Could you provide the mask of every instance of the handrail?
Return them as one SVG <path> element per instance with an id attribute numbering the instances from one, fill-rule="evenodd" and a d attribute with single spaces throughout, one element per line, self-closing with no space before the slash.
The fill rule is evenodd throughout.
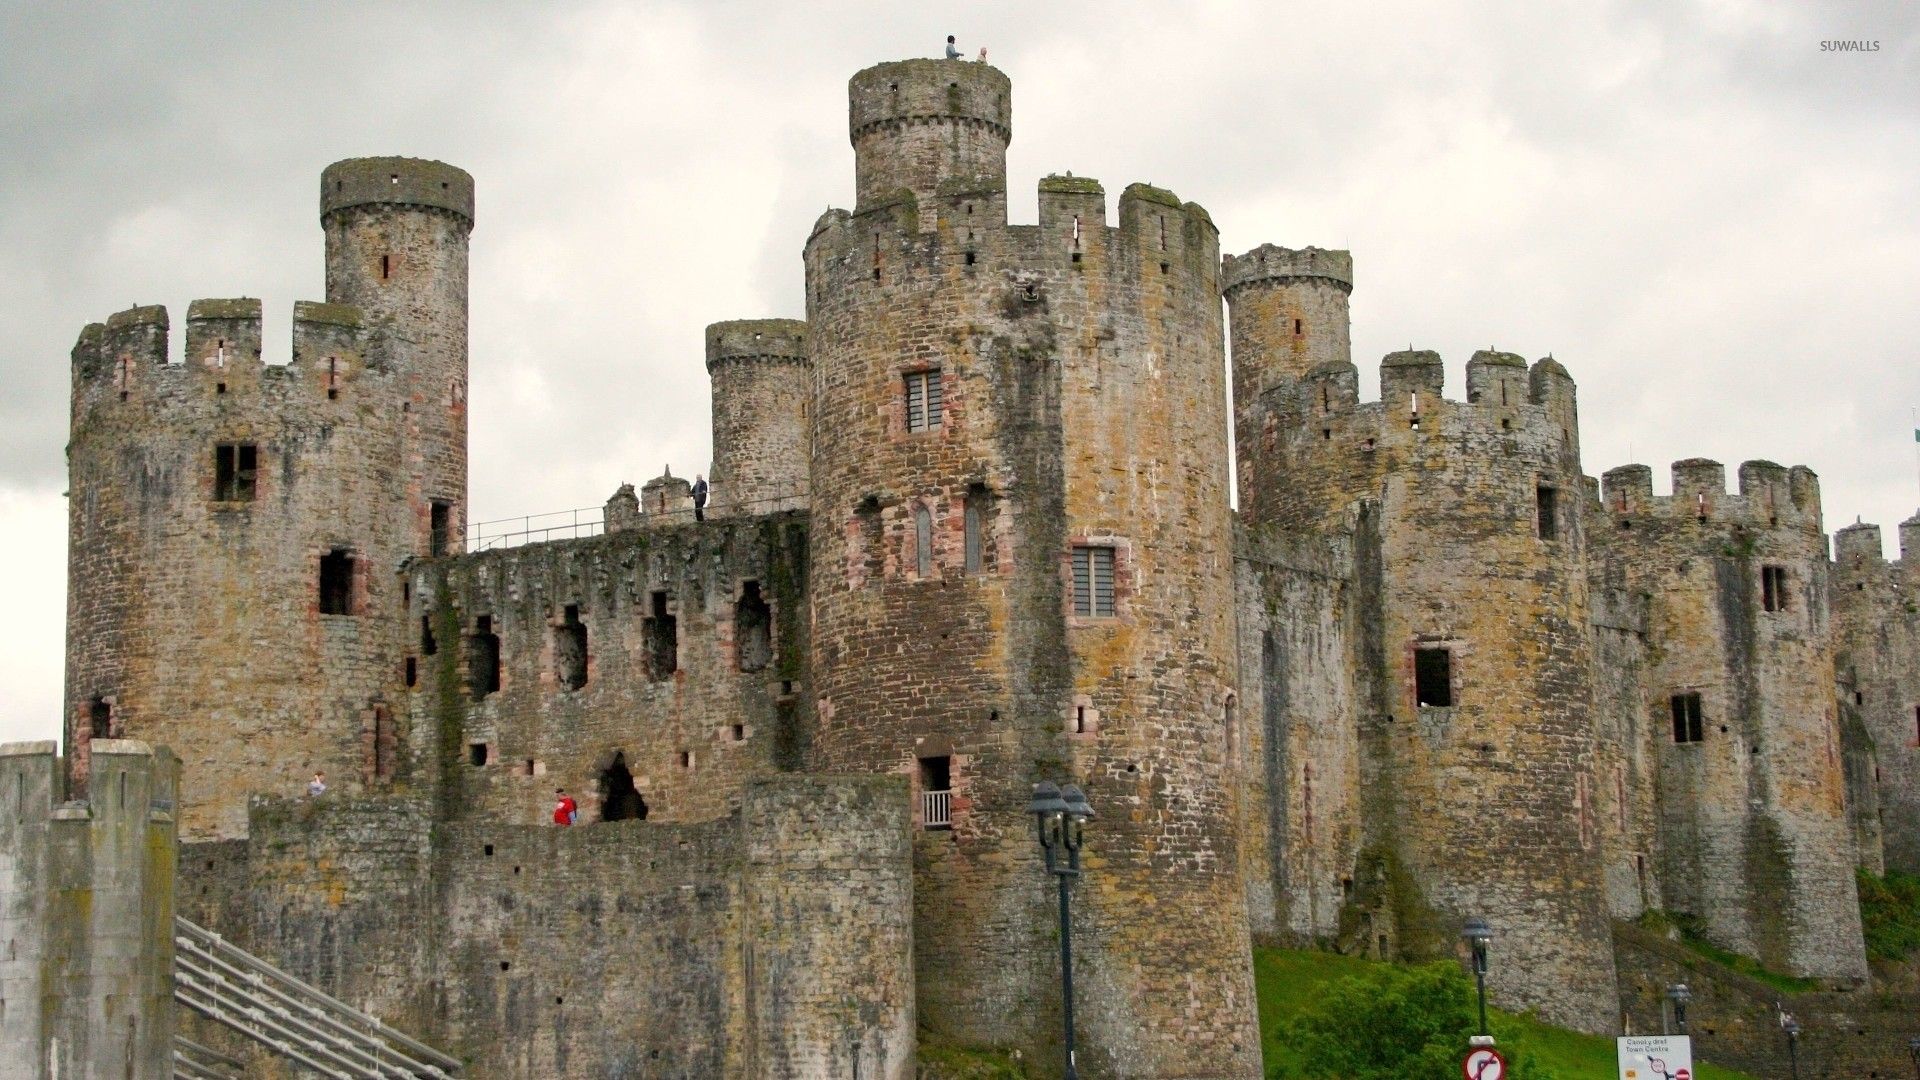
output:
<path id="1" fill-rule="evenodd" d="M 463 537 L 463 552 L 471 553 L 515 547 L 533 543 L 586 538 L 603 534 L 607 530 L 603 506 L 593 506 L 492 519 L 468 524 Z M 754 508 L 771 507 L 802 502 L 808 497 L 808 488 L 798 488 L 784 493 L 736 502 L 714 497 L 704 509 L 708 517 L 715 518 L 757 512 Z M 694 519 L 695 510 L 689 501 L 681 506 L 649 513 L 643 509 L 638 520 L 643 524 Z M 493 527 L 517 525 L 517 530 Z"/>

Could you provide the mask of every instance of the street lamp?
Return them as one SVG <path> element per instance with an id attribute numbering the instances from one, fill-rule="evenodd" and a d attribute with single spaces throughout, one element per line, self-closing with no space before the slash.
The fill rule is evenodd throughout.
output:
<path id="1" fill-rule="evenodd" d="M 1046 871 L 1056 876 L 1058 891 L 1065 1055 L 1066 1061 L 1064 1080 L 1078 1080 L 1075 1047 L 1069 908 L 1069 882 L 1079 874 L 1084 824 L 1095 816 L 1083 792 L 1073 784 L 1062 788 L 1044 780 L 1034 785 L 1029 809 L 1035 818 L 1037 835 L 1044 854 Z"/>
<path id="2" fill-rule="evenodd" d="M 1667 986 L 1666 995 L 1673 1005 L 1674 1025 L 1677 1029 L 1677 1033 L 1683 1036 L 1687 1034 L 1686 1017 L 1686 1008 L 1691 999 L 1691 990 L 1684 982 Z"/>
<path id="3" fill-rule="evenodd" d="M 1920 1079 L 1920 1037 L 1911 1037 L 1908 1043 L 1910 1054 L 1915 1064 L 1916 1072 L 1916 1077 Z"/>
<path id="4" fill-rule="evenodd" d="M 1492 930 L 1486 920 L 1478 915 L 1465 920 L 1462 936 L 1469 944 L 1478 991 L 1479 1011 L 1479 1037 L 1474 1041 L 1474 1045 L 1492 1045 L 1493 1041 L 1489 1032 L 1486 1007 L 1486 976 L 1488 969 L 1488 950 L 1492 937 Z"/>
<path id="5" fill-rule="evenodd" d="M 1799 1076 L 1797 1062 L 1797 1041 L 1802 1028 L 1795 1019 L 1788 1017 L 1782 1022 L 1782 1026 L 1787 1036 L 1789 1049 L 1791 1073 L 1794 1080 L 1798 1080 Z"/>

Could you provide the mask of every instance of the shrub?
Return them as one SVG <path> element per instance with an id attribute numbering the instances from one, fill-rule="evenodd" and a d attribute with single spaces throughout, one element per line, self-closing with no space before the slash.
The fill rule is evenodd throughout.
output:
<path id="1" fill-rule="evenodd" d="M 1861 869 L 1857 874 L 1862 924 L 1868 953 L 1872 958 L 1902 962 L 1920 950 L 1920 878 L 1892 870 L 1883 879 Z"/>
<path id="2" fill-rule="evenodd" d="M 1315 1005 L 1286 1022 L 1283 1036 L 1302 1064 L 1290 1070 L 1278 1066 L 1269 1073 L 1276 1080 L 1457 1080 L 1461 1061 L 1478 1026 L 1474 985 L 1457 964 L 1444 960 L 1411 967 L 1384 966 L 1332 982 Z M 1532 1064 L 1510 1028 L 1496 1023 L 1497 1044 L 1510 1065 L 1509 1080 L 1554 1080 L 1548 1072 Z"/>

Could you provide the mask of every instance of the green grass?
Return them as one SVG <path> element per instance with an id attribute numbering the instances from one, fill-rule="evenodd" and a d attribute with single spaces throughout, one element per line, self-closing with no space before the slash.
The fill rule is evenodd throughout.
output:
<path id="1" fill-rule="evenodd" d="M 1254 949 L 1255 974 L 1265 1060 L 1271 1075 L 1286 1076 L 1299 1059 L 1281 1037 L 1282 1022 L 1315 1002 L 1333 981 L 1368 970 L 1374 962 L 1322 952 L 1279 949 Z M 1589 1036 L 1540 1023 L 1528 1017 L 1499 1014 L 1517 1031 L 1533 1055 L 1534 1063 L 1560 1080 L 1586 1080 L 1617 1076 L 1615 1044 L 1611 1038 Z M 1695 1074 L 1702 1080 L 1755 1080 L 1748 1074 L 1700 1063 Z"/>
<path id="2" fill-rule="evenodd" d="M 1700 922 L 1691 916 L 1648 910 L 1637 920 L 1642 927 L 1664 934 L 1670 930 L 1677 931 L 1679 942 L 1695 952 L 1721 965 L 1787 993 L 1796 994 L 1811 992 L 1821 988 L 1816 980 L 1789 975 L 1765 967 L 1751 957 L 1731 952 L 1716 945 L 1706 938 Z"/>
<path id="3" fill-rule="evenodd" d="M 1872 958 L 1903 962 L 1920 950 L 1920 877 L 1889 870 L 1883 879 L 1861 869 L 1857 873 L 1862 921 L 1868 953 Z"/>

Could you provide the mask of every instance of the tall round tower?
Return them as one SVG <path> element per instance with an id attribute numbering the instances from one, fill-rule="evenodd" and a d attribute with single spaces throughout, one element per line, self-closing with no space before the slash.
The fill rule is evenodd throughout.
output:
<path id="1" fill-rule="evenodd" d="M 328 302 L 356 306 L 391 338 L 387 347 L 404 387 L 407 444 L 404 457 L 414 551 L 423 554 L 457 549 L 465 527 L 467 491 L 468 239 L 474 223 L 474 181 L 466 171 L 440 162 L 400 157 L 371 157 L 337 161 L 322 172 L 321 219 L 326 238 L 326 291 Z"/>
<path id="2" fill-rule="evenodd" d="M 1112 227 L 1099 183 L 1065 176 L 1041 181 L 1038 226 L 1008 227 L 1004 209 L 1005 77 L 985 65 L 912 60 L 864 70 L 851 81 L 862 207 L 824 215 L 806 245 L 813 423 L 811 553 L 819 727 L 810 749 L 816 769 L 908 772 L 916 792 L 916 959 L 919 1021 L 930 1037 L 1026 1047 L 1033 1061 L 1051 1063 L 1059 1024 L 1052 885 L 1042 870 L 1026 804 L 1038 780 L 1079 782 L 1098 811 L 1074 908 L 1083 1077 L 1254 1077 L 1259 1069 L 1247 926 L 1226 770 L 1225 713 L 1234 679 L 1233 584 L 1217 234 L 1203 209 L 1141 184 L 1127 189 Z"/>
<path id="3" fill-rule="evenodd" d="M 710 514 L 756 514 L 805 506 L 810 451 L 805 323 L 797 320 L 771 319 L 713 323 L 706 330 L 706 362 L 712 385 L 713 452 Z"/>
<path id="4" fill-rule="evenodd" d="M 1296 250 L 1268 244 L 1223 262 L 1222 287 L 1229 302 L 1236 457 L 1241 507 L 1249 507 L 1260 500 L 1253 479 L 1253 462 L 1261 447 L 1264 425 L 1259 409 L 1262 395 L 1279 385 L 1296 382 L 1322 366 L 1351 364 L 1349 301 L 1354 277 L 1350 252 L 1309 247 Z"/>

